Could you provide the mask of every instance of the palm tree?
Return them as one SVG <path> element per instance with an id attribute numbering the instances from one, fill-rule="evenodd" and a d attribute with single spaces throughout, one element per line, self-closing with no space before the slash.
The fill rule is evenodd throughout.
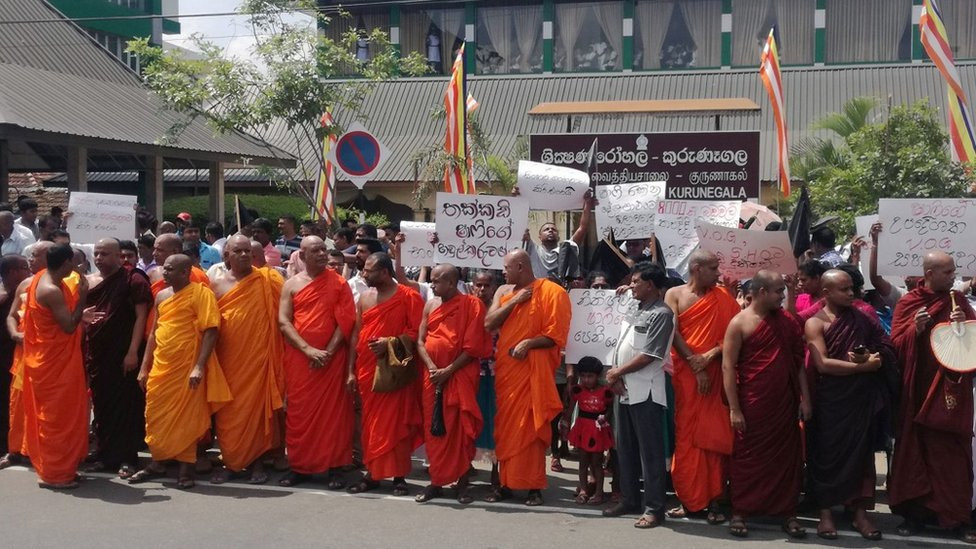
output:
<path id="1" fill-rule="evenodd" d="M 809 129 L 815 131 L 826 131 L 832 134 L 826 138 L 820 137 L 806 138 L 794 145 L 791 156 L 791 173 L 794 178 L 809 182 L 828 174 L 831 170 L 843 166 L 847 160 L 847 149 L 843 141 L 868 124 L 870 113 L 881 103 L 877 98 L 862 96 L 853 98 L 843 105 L 841 112 L 831 113 L 811 124 Z"/>

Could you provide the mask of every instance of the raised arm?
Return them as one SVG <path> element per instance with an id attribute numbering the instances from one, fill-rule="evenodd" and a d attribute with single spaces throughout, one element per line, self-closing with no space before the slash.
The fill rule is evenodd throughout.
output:
<path id="1" fill-rule="evenodd" d="M 582 246 L 589 231 L 594 207 L 596 203 L 596 199 L 593 195 L 591 190 L 587 190 L 584 196 L 582 213 L 579 225 L 573 234 L 572 239 L 577 245 Z"/>
<path id="2" fill-rule="evenodd" d="M 891 294 L 893 288 L 891 284 L 885 279 L 878 275 L 878 254 L 877 250 L 878 246 L 879 235 L 882 229 L 881 223 L 876 223 L 871 226 L 870 234 L 872 245 L 869 262 L 869 278 L 872 284 L 880 296 L 885 297 Z"/>
<path id="3" fill-rule="evenodd" d="M 394 260 L 396 281 L 401 285 L 408 287 L 421 294 L 421 288 L 418 282 L 408 278 L 401 259 L 403 243 L 405 242 L 406 238 L 404 233 L 400 232 L 396 236 L 390 250 Z"/>

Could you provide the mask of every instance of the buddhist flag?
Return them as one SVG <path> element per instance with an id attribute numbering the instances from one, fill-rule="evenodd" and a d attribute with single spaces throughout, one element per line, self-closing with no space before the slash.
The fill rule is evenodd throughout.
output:
<path id="1" fill-rule="evenodd" d="M 456 160 L 445 168 L 444 184 L 446 192 L 472 194 L 476 193 L 471 171 L 471 163 L 469 151 L 467 144 L 467 109 L 468 97 L 466 93 L 466 88 L 464 64 L 464 45 L 462 44 L 454 61 L 451 78 L 444 97 L 446 118 L 445 152 Z"/>
<path id="2" fill-rule="evenodd" d="M 772 107 L 777 130 L 778 171 L 781 191 L 785 197 L 790 195 L 790 176 L 788 154 L 788 142 L 781 74 L 777 48 L 774 35 L 774 28 L 769 33 L 761 55 L 760 76 L 769 96 Z"/>
<path id="3" fill-rule="evenodd" d="M 973 119 L 970 113 L 960 77 L 956 68 L 948 37 L 941 13 L 934 0 L 924 0 L 919 25 L 922 45 L 929 57 L 935 64 L 947 83 L 948 106 L 947 110 L 951 153 L 954 160 L 963 163 L 976 162 L 976 149 L 974 137 Z"/>
<path id="4" fill-rule="evenodd" d="M 315 188 L 313 217 L 319 217 L 325 219 L 329 225 L 334 222 L 335 207 L 335 171 L 333 165 L 328 159 L 328 154 L 336 142 L 336 136 L 331 133 L 323 137 L 322 152 L 322 168 Z M 326 111 L 321 118 L 321 126 L 325 129 L 331 128 L 334 123 L 330 111 Z"/>

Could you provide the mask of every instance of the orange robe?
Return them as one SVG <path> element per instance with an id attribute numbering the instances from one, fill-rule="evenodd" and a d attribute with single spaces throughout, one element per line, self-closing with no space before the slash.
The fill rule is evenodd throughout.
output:
<path id="1" fill-rule="evenodd" d="M 9 396 L 8 452 L 26 455 L 27 450 L 25 429 L 26 421 L 24 414 L 23 399 L 24 351 L 22 342 L 16 345 L 12 366 L 10 371 L 11 381 Z M 19 315 L 18 329 L 21 334 L 24 330 L 24 316 L 26 309 L 26 293 L 22 295 Z"/>
<path id="2" fill-rule="evenodd" d="M 190 275 L 190 283 L 199 283 L 209 288 L 210 286 L 210 281 L 204 270 L 192 265 Z M 156 315 L 155 307 L 151 307 L 147 317 L 146 330 L 146 338 L 147 340 L 154 326 Z M 151 284 L 151 290 L 154 300 L 160 291 L 170 286 L 161 278 Z"/>
<path id="3" fill-rule="evenodd" d="M 337 347 L 331 361 L 321 368 L 312 369 L 305 354 L 290 345 L 285 346 L 283 362 L 287 405 L 286 424 L 286 443 L 288 458 L 293 471 L 302 474 L 317 474 L 352 463 L 352 445 L 355 422 L 353 397 L 346 388 L 348 357 L 347 341 L 354 327 L 356 312 L 350 288 L 343 278 L 330 270 L 325 270 L 292 297 L 294 327 L 303 340 L 317 349 L 325 349 L 337 328 L 344 335 L 343 343 Z"/>
<path id="4" fill-rule="evenodd" d="M 721 361 L 717 359 L 707 365 L 706 372 L 710 381 L 710 393 L 699 395 L 695 376 L 686 360 L 673 351 L 674 371 L 672 379 L 675 395 L 675 423 L 676 435 L 675 452 L 672 467 L 672 478 L 677 498 L 689 512 L 701 511 L 723 492 L 728 475 L 728 458 L 732 450 L 733 436 L 729 419 L 729 410 L 723 399 Z M 728 324 L 741 308 L 725 289 L 716 287 L 678 316 L 678 329 L 691 351 L 696 354 L 704 352 L 722 344 Z"/>
<path id="5" fill-rule="evenodd" d="M 357 377 L 362 406 L 362 429 L 365 466 L 372 478 L 378 480 L 386 478 L 407 476 L 411 469 L 411 453 L 423 442 L 420 375 L 409 385 L 393 392 L 375 393 L 372 389 L 377 357 L 369 350 L 368 343 L 374 339 L 407 334 L 416 341 L 423 312 L 423 301 L 417 292 L 399 285 L 393 296 L 363 313 L 357 346 Z M 416 368 L 424 368 L 417 360 Z"/>
<path id="6" fill-rule="evenodd" d="M 257 269 L 241 280 L 218 300 L 221 322 L 215 353 L 229 385 L 234 398 L 216 413 L 216 430 L 224 465 L 232 471 L 241 471 L 273 447 L 278 423 L 274 412 L 282 407 L 282 391 L 276 374 L 282 358 L 283 340 L 276 321 L 281 290 L 281 279 L 271 277 L 267 271 Z"/>
<path id="7" fill-rule="evenodd" d="M 192 283 L 159 304 L 152 365 L 147 382 L 146 405 L 146 440 L 154 461 L 176 460 L 185 463 L 195 463 L 197 443 L 210 428 L 212 414 L 231 399 L 231 392 L 214 353 L 207 361 L 205 377 L 195 389 L 190 388 L 188 380 L 197 358 L 204 330 L 219 327 L 220 318 L 215 297 L 209 288 L 197 283 Z"/>
<path id="8" fill-rule="evenodd" d="M 439 368 L 447 367 L 464 351 L 473 359 L 453 373 L 442 387 L 442 409 L 446 434 L 437 437 L 429 433 L 436 399 L 436 387 L 429 381 L 429 370 L 424 369 L 423 411 L 424 415 L 424 435 L 432 485 L 446 486 L 456 481 L 469 470 L 475 454 L 475 442 L 483 426 L 483 419 L 477 399 L 480 377 L 480 359 L 490 356 L 493 348 L 491 337 L 484 328 L 486 310 L 480 299 L 470 295 L 459 294 L 428 314 L 425 347 L 433 363 Z"/>
<path id="9" fill-rule="evenodd" d="M 555 372 L 560 363 L 560 353 L 567 340 L 571 316 L 571 307 L 567 292 L 562 287 L 548 280 L 538 279 L 529 286 L 533 292 L 530 300 L 515 307 L 499 331 L 495 365 L 495 384 L 497 408 L 494 430 L 501 483 L 510 489 L 542 489 L 546 487 L 545 453 L 551 442 L 551 422 L 564 408 L 555 387 Z M 531 350 L 524 360 L 515 359 L 508 354 L 522 340 L 546 336 L 556 343 L 553 347 Z M 515 296 L 514 292 L 501 298 L 502 306 Z"/>
<path id="10" fill-rule="evenodd" d="M 50 310 L 37 301 L 36 291 L 43 272 L 36 274 L 28 290 L 24 315 L 23 380 L 23 402 L 26 425 L 25 431 L 27 452 L 41 480 L 46 483 L 61 484 L 73 481 L 77 473 L 77 466 L 86 456 L 88 449 L 89 405 L 81 344 L 82 330 L 77 327 L 72 333 L 65 333 L 58 324 Z M 79 298 L 77 290 L 78 277 L 64 279 L 61 285 L 62 294 L 69 310 L 74 310 Z"/>

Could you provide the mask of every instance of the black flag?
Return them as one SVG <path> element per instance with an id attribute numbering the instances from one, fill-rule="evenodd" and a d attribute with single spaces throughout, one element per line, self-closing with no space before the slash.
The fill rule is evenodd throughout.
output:
<path id="1" fill-rule="evenodd" d="M 800 257 L 810 246 L 810 228 L 812 215 L 809 195 L 805 184 L 801 190 L 801 194 L 796 204 L 793 216 L 788 225 L 788 232 L 793 248 L 794 257 Z"/>
<path id="2" fill-rule="evenodd" d="M 596 183 L 593 179 L 593 175 L 596 170 L 597 166 L 596 158 L 598 146 L 598 138 L 594 138 L 588 153 L 586 167 L 586 171 L 590 184 L 590 188 L 595 192 Z"/>

